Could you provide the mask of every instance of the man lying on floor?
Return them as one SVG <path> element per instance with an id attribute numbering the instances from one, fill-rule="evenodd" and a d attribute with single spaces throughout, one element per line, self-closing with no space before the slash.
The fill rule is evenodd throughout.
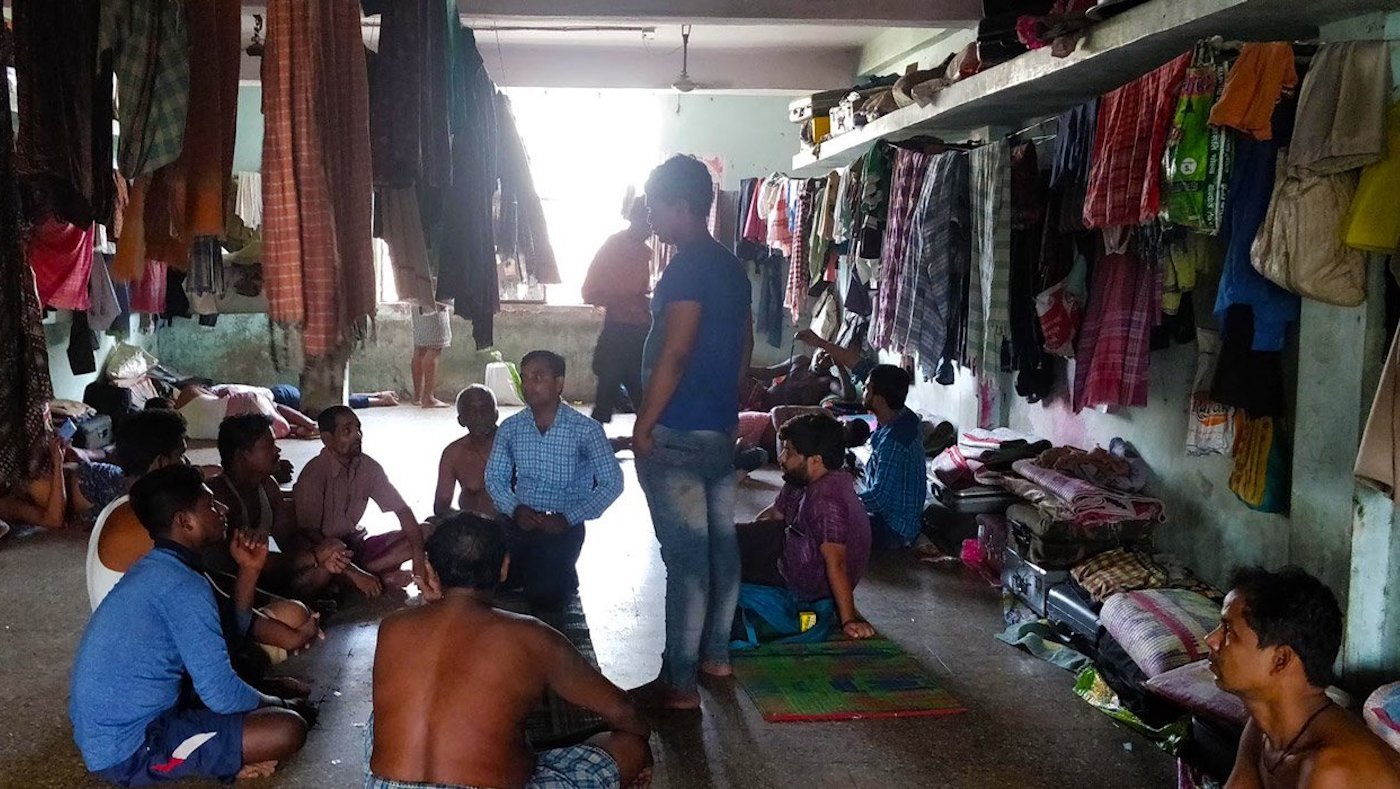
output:
<path id="1" fill-rule="evenodd" d="M 443 518 L 458 510 L 474 513 L 488 517 L 497 517 L 496 507 L 486 488 L 485 476 L 487 463 L 494 445 L 498 426 L 499 412 L 494 392 L 478 383 L 460 391 L 455 402 L 459 424 L 469 432 L 447 446 L 441 455 L 438 481 L 434 502 L 434 515 Z M 453 494 L 460 485 L 461 493 L 454 508 Z"/>
<path id="2" fill-rule="evenodd" d="M 1227 788 L 1280 787 L 1395 789 L 1400 786 L 1400 755 L 1345 709 L 1333 703 L 1326 693 L 1343 636 L 1343 616 L 1334 594 L 1320 581 L 1295 566 L 1273 573 L 1257 567 L 1236 570 L 1223 606 L 1220 626 L 1207 637 L 1211 667 L 1219 687 L 1241 698 L 1250 714 Z"/>
<path id="3" fill-rule="evenodd" d="M 325 409 L 317 418 L 324 450 L 304 466 L 292 490 L 302 546 L 323 546 L 328 539 L 338 540 L 353 553 L 353 564 L 343 567 L 338 563 L 318 564 L 304 581 L 309 586 L 322 587 L 335 578 L 343 579 L 364 595 L 376 598 L 386 586 L 402 588 L 412 580 L 400 570 L 404 562 L 412 561 L 412 577 L 422 576 L 424 529 L 377 461 L 363 453 L 361 422 L 349 406 L 337 405 Z M 402 529 L 370 537 L 359 522 L 372 498 L 383 512 L 393 512 L 398 519 Z"/>
<path id="4" fill-rule="evenodd" d="M 844 468 L 846 434 L 840 422 L 828 415 L 810 414 L 794 418 L 782 426 L 779 436 L 782 446 L 779 458 L 785 484 L 774 504 L 760 513 L 754 523 L 738 525 L 742 582 L 786 589 L 801 603 L 829 598 L 834 602 L 840 626 L 846 636 L 859 639 L 874 636 L 874 628 L 859 614 L 852 594 L 869 564 L 871 548 L 871 525 L 860 498 L 856 495 L 852 476 Z"/>
<path id="5" fill-rule="evenodd" d="M 133 485 L 130 504 L 156 544 L 118 583 L 90 618 L 73 664 L 69 710 L 76 741 L 88 769 L 100 778 L 126 786 L 141 786 L 193 777 L 228 779 L 266 775 L 305 743 L 307 724 L 298 703 L 261 694 L 238 677 L 232 669 L 213 592 L 199 569 L 199 553 L 227 537 L 224 513 L 196 468 L 173 466 L 151 472 Z M 238 598 L 249 601 L 268 548 L 263 541 L 247 538 L 236 541 L 233 553 L 239 567 Z M 184 677 L 189 677 L 198 700 L 181 697 Z"/>
<path id="6" fill-rule="evenodd" d="M 566 360 L 550 351 L 532 351 L 521 360 L 520 371 L 526 409 L 506 419 L 499 429 L 486 468 L 486 485 L 498 512 L 510 518 L 505 528 L 513 564 L 505 589 L 520 589 L 535 611 L 561 610 L 578 590 L 576 564 L 585 539 L 585 522 L 600 517 L 623 492 L 623 473 L 600 424 L 562 402 Z"/>
<path id="7" fill-rule="evenodd" d="M 507 541 L 499 523 L 463 512 L 444 521 L 428 540 L 427 605 L 390 614 L 380 625 L 373 672 L 373 713 L 366 737 L 366 787 L 381 789 L 482 786 L 598 789 L 631 785 L 646 774 L 652 760 L 647 740 L 651 732 L 623 691 L 603 677 L 562 635 L 537 620 L 493 609 L 492 594 L 508 573 Z M 602 717 L 612 730 L 573 747 L 534 753 L 525 740 L 524 721 L 548 690 Z"/>

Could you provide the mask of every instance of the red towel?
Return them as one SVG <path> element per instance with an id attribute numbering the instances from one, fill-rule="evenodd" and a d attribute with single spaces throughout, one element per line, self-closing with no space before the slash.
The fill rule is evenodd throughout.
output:
<path id="1" fill-rule="evenodd" d="M 28 260 L 34 272 L 41 304 L 57 309 L 85 311 L 90 307 L 89 282 L 93 261 L 95 226 L 80 227 L 48 217 L 32 231 L 29 239 Z"/>

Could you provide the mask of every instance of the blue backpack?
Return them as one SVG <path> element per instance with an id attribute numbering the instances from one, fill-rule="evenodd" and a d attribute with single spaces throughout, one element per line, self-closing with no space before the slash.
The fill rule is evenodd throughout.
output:
<path id="1" fill-rule="evenodd" d="M 745 650 L 771 643 L 814 643 L 828 640 L 837 619 L 834 603 L 829 597 L 810 602 L 800 602 L 788 590 L 776 587 L 742 583 L 732 631 L 730 649 Z M 807 614 L 810 626 L 803 630 L 803 614 Z"/>

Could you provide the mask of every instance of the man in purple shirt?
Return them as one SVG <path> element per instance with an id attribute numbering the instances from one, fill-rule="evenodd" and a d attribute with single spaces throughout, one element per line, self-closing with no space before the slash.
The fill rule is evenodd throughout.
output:
<path id="1" fill-rule="evenodd" d="M 779 431 L 781 450 L 779 457 L 785 483 L 774 504 L 762 512 L 754 523 L 738 525 L 742 582 L 785 588 L 802 602 L 832 597 L 844 635 L 859 639 L 872 637 L 875 631 L 856 609 L 853 592 L 868 566 L 871 550 L 871 525 L 864 506 L 856 492 L 854 478 L 842 468 L 845 456 L 845 434 L 839 421 L 825 414 L 806 414 L 787 421 Z"/>

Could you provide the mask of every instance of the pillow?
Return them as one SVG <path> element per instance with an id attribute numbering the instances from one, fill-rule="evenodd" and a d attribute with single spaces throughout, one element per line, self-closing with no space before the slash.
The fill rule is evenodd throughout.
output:
<path id="1" fill-rule="evenodd" d="M 1114 595 L 1106 601 L 1100 614 L 1100 622 L 1150 679 L 1178 667 L 1201 660 L 1208 655 L 1205 638 L 1218 624 L 1220 609 L 1217 604 L 1197 593 L 1177 588 L 1126 592 Z"/>
<path id="2" fill-rule="evenodd" d="M 1368 726 L 1390 746 L 1400 752 L 1400 682 L 1385 685 L 1377 689 L 1367 700 L 1364 706 L 1364 717 Z"/>
<path id="3" fill-rule="evenodd" d="M 1176 704 L 1194 715 L 1207 717 L 1241 726 L 1247 723 L 1248 713 L 1243 703 L 1238 697 L 1219 688 L 1206 660 L 1201 660 L 1171 670 L 1149 679 L 1145 684 L 1149 691 Z"/>

